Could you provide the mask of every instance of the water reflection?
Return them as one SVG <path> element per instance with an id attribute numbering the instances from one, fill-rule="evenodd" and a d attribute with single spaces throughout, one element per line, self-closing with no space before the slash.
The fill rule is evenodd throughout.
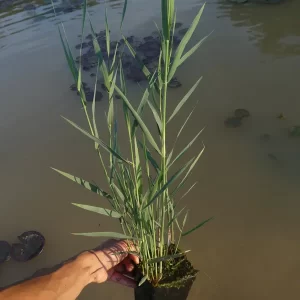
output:
<path id="1" fill-rule="evenodd" d="M 267 5 L 251 3 L 247 4 L 231 4 L 227 1 L 220 4 L 220 7 L 222 11 L 221 17 L 230 17 L 235 27 L 246 27 L 249 35 L 249 40 L 253 41 L 260 49 L 263 53 L 281 56 L 294 55 L 300 55 L 300 20 L 299 16 L 300 6 L 300 1 L 288 0 L 279 5 Z"/>

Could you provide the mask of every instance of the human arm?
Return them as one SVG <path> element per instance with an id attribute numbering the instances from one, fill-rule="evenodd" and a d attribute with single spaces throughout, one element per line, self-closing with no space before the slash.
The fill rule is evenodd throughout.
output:
<path id="1" fill-rule="evenodd" d="M 135 251 L 134 245 L 127 241 L 121 241 L 109 240 L 98 249 L 91 251 L 86 251 L 79 255 L 73 260 L 65 264 L 53 273 L 32 279 L 11 287 L 0 292 L 0 300 L 15 300 L 19 299 L 26 300 L 72 300 L 77 298 L 85 286 L 91 283 L 101 283 L 107 281 L 114 281 L 132 287 L 136 285 L 135 281 L 125 276 L 134 270 L 134 265 L 139 263 L 138 257 L 127 252 L 130 251 Z"/>

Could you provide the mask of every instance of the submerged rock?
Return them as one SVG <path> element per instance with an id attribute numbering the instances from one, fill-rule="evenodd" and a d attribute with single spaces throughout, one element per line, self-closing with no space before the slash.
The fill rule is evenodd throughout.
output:
<path id="1" fill-rule="evenodd" d="M 82 44 L 78 44 L 74 47 L 77 49 L 83 48 L 82 49 L 89 47 L 87 46 L 89 46 L 88 43 L 83 42 Z"/>
<path id="2" fill-rule="evenodd" d="M 173 77 L 170 82 L 169 81 L 168 87 L 173 88 L 177 88 L 182 86 L 181 82 L 175 77 Z"/>
<path id="3" fill-rule="evenodd" d="M 269 141 L 271 139 L 271 135 L 266 133 L 261 135 L 261 140 L 264 141 Z"/>
<path id="4" fill-rule="evenodd" d="M 294 126 L 290 128 L 289 131 L 290 136 L 295 137 L 300 137 L 300 126 Z"/>
<path id="5" fill-rule="evenodd" d="M 236 128 L 241 126 L 242 124 L 241 118 L 234 117 L 231 117 L 227 118 L 224 122 L 225 127 L 230 128 Z"/>
<path id="6" fill-rule="evenodd" d="M 270 153 L 268 153 L 268 158 L 274 161 L 278 161 L 278 159 L 274 154 Z"/>
<path id="7" fill-rule="evenodd" d="M 176 22 L 175 25 L 175 29 L 177 29 L 183 26 L 183 23 L 180 22 Z"/>
<path id="8" fill-rule="evenodd" d="M 181 29 L 177 32 L 180 33 L 178 34 L 185 35 L 189 28 L 183 28 L 184 29 Z"/>
<path id="9" fill-rule="evenodd" d="M 286 116 L 282 113 L 278 114 L 276 117 L 278 118 L 276 119 L 282 120 L 286 120 Z"/>
<path id="10" fill-rule="evenodd" d="M 21 243 L 17 243 L 12 245 L 11 252 L 11 257 L 15 260 L 21 262 L 25 262 L 30 260 L 37 256 L 43 251 L 45 244 L 45 240 L 44 236 L 40 233 L 36 231 L 28 231 L 21 234 L 18 238 Z"/>
<path id="11" fill-rule="evenodd" d="M 27 11 L 31 10 L 35 10 L 36 8 L 37 7 L 33 4 L 27 4 L 22 8 Z"/>
<path id="12" fill-rule="evenodd" d="M 5 262 L 9 260 L 10 260 L 11 256 L 10 257 L 11 248 L 10 244 L 8 242 L 4 241 L 0 241 L 0 264 Z"/>
<path id="13" fill-rule="evenodd" d="M 250 115 L 249 111 L 245 109 L 236 109 L 234 113 L 235 117 L 239 118 L 243 119 L 241 118 L 249 117 Z"/>
<path id="14" fill-rule="evenodd" d="M 136 82 L 140 82 L 146 79 L 146 78 L 142 70 L 138 67 L 134 65 L 131 65 L 129 69 L 128 68 L 127 77 L 130 79 Z"/>
<path id="15" fill-rule="evenodd" d="M 86 93 L 86 99 L 88 102 L 92 102 L 94 98 L 94 91 L 90 90 L 90 91 Z M 96 91 L 95 101 L 101 101 L 103 97 L 103 95 L 100 91 Z"/>

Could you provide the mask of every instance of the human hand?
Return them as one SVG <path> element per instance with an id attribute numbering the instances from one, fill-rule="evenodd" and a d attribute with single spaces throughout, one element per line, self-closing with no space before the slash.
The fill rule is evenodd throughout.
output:
<path id="1" fill-rule="evenodd" d="M 116 282 L 129 287 L 136 287 L 137 283 L 132 276 L 132 272 L 137 264 L 139 264 L 139 257 L 136 255 L 127 252 L 137 252 L 136 248 L 132 241 L 124 240 L 121 241 L 112 239 L 105 242 L 98 248 L 89 252 L 89 259 L 92 266 L 90 273 L 91 278 L 91 282 L 102 283 L 108 281 Z"/>

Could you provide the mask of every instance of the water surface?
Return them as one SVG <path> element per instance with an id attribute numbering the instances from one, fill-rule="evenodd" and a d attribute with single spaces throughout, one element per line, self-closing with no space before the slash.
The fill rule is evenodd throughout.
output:
<path id="1" fill-rule="evenodd" d="M 208 41 L 178 72 L 178 79 L 184 84 L 180 89 L 170 91 L 170 101 L 178 101 L 200 76 L 204 78 L 199 88 L 177 119 L 167 130 L 171 140 L 197 100 L 199 104 L 178 146 L 179 150 L 205 125 L 205 132 L 189 154 L 193 157 L 205 142 L 206 150 L 192 177 L 198 184 L 185 200 L 191 210 L 188 227 L 214 215 L 214 220 L 195 234 L 183 240 L 183 247 L 192 251 L 189 257 L 200 272 L 189 299 L 229 300 L 250 299 L 294 299 L 300 296 L 299 278 L 300 274 L 299 210 L 300 206 L 300 139 L 289 137 L 288 128 L 300 124 L 300 36 L 299 1 L 287 0 L 281 5 L 237 4 L 221 1 L 209 1 L 193 42 L 214 30 Z M 0 74 L 1 106 L 0 114 L 1 166 L 0 238 L 14 243 L 18 234 L 31 229 L 39 230 L 46 236 L 47 245 L 43 254 L 31 262 L 23 264 L 10 262 L 0 266 L 0 287 L 30 275 L 36 270 L 59 262 L 82 250 L 96 246 L 102 240 L 74 237 L 69 232 L 118 230 L 118 225 L 109 219 L 88 213 L 71 206 L 71 202 L 103 205 L 98 198 L 55 174 L 49 167 L 53 166 L 99 183 L 103 182 L 101 170 L 89 141 L 62 121 L 60 114 L 86 126 L 77 96 L 67 88 L 72 82 L 60 43 L 56 25 L 59 19 L 64 20 L 70 43 L 74 46 L 79 42 L 81 13 L 74 1 L 60 1 L 55 4 L 61 8 L 57 19 L 52 15 L 50 3 L 35 1 L 36 9 L 22 10 L 23 4 L 8 9 L 0 8 Z M 156 29 L 152 21 L 159 21 L 159 1 L 133 0 L 129 2 L 124 32 L 141 37 L 148 35 Z M 108 7 L 111 29 L 116 38 L 122 6 L 122 1 L 111 1 L 106 3 L 93 2 L 89 10 L 97 30 L 103 29 L 104 7 Z M 78 299 L 116 298 L 132 299 L 132 290 L 105 284 L 89 286 Z M 202 2 L 196 0 L 178 1 L 178 20 L 188 25 Z M 247 108 L 251 115 L 240 128 L 230 129 L 224 127 L 224 121 L 237 108 Z M 99 128 L 105 128 L 103 113 L 108 107 L 104 99 L 98 106 Z M 139 88 L 134 84 L 129 84 L 134 99 L 139 97 Z M 287 117 L 284 121 L 275 117 L 281 113 Z M 260 137 L 269 133 L 270 138 L 267 142 Z M 87 81 L 93 82 L 87 73 Z"/>

